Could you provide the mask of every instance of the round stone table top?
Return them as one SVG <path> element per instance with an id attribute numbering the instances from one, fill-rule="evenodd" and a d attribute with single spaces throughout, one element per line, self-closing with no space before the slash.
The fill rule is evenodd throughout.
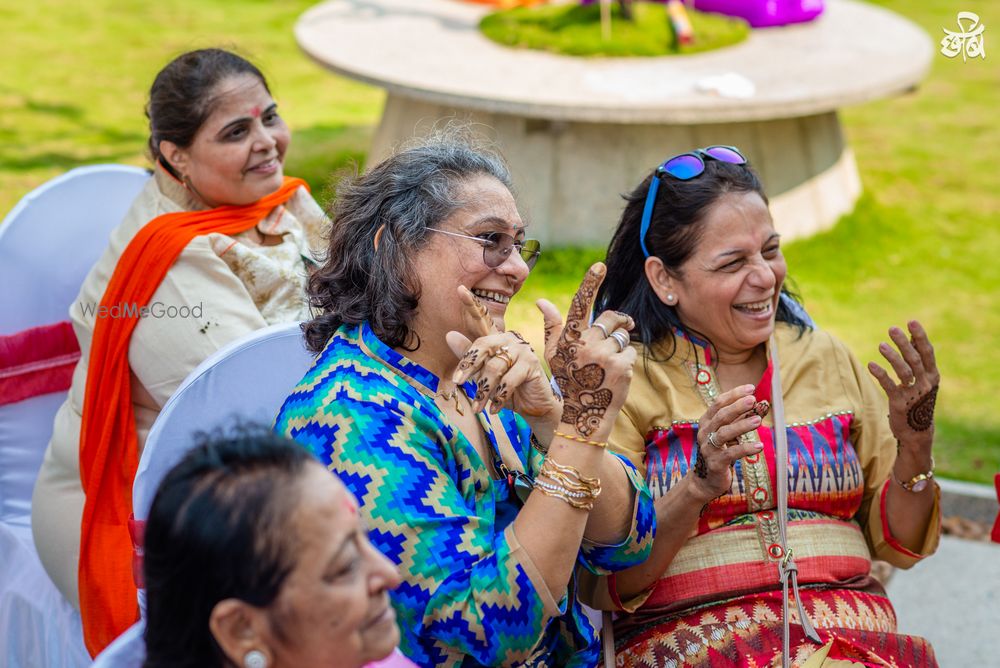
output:
<path id="1" fill-rule="evenodd" d="M 526 117 L 588 122 L 697 124 L 797 117 L 820 113 L 906 91 L 917 85 L 927 72 L 934 51 L 929 37 L 913 23 L 887 10 L 852 0 L 827 0 L 826 12 L 814 22 L 753 31 L 743 43 L 702 54 L 648 58 L 581 58 L 500 46 L 479 33 L 478 22 L 490 8 L 456 0 L 329 0 L 306 11 L 295 25 L 295 35 L 303 51 L 332 71 L 384 88 L 389 92 L 438 104 Z M 737 81 L 750 96 L 729 98 L 705 91 L 707 81 L 721 76 Z"/>

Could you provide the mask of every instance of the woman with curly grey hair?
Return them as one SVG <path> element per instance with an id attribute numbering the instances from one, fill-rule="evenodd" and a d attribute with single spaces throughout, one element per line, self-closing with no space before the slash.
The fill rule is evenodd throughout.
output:
<path id="1" fill-rule="evenodd" d="M 334 222 L 325 265 L 310 278 L 310 299 L 321 314 L 305 326 L 306 341 L 319 357 L 279 412 L 275 429 L 310 447 L 358 498 L 374 544 L 399 567 L 404 581 L 390 596 L 399 619 L 402 651 L 419 665 L 597 665 L 599 650 L 595 631 L 575 598 L 575 564 L 602 575 L 642 562 L 653 536 L 654 519 L 647 489 L 628 459 L 605 452 L 607 436 L 628 390 L 635 354 L 627 344 L 632 318 L 605 311 L 588 327 L 591 305 L 606 269 L 599 263 L 589 270 L 564 322 L 555 306 L 540 300 L 546 326 L 546 358 L 561 392 L 555 394 L 535 353 L 522 337 L 503 326 L 508 303 L 522 286 L 539 255 L 539 243 L 528 239 L 512 194 L 510 175 L 499 157 L 448 134 L 400 152 L 340 188 L 332 214 Z"/>

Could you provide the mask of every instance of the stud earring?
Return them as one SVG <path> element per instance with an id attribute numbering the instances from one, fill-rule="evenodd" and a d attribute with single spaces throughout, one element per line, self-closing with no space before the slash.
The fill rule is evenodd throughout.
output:
<path id="1" fill-rule="evenodd" d="M 267 658 L 263 652 L 259 650 L 251 650 L 244 655 L 243 662 L 244 668 L 267 668 L 268 664 Z"/>
<path id="2" fill-rule="evenodd" d="M 676 303 L 677 299 L 675 295 L 671 293 L 667 294 L 666 299 L 667 303 L 672 305 Z"/>

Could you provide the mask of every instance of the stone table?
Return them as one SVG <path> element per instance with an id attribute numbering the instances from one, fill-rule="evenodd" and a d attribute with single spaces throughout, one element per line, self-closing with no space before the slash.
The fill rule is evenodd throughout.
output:
<path id="1" fill-rule="evenodd" d="M 650 58 L 576 58 L 500 46 L 483 37 L 476 26 L 488 7 L 454 0 L 332 0 L 311 8 L 296 22 L 295 35 L 301 48 L 319 63 L 340 74 L 385 88 L 388 96 L 368 161 L 383 159 L 399 142 L 441 126 L 443 118 L 479 123 L 509 160 L 522 213 L 542 242 L 560 244 L 606 244 L 624 205 L 619 197 L 667 156 L 710 144 L 739 145 L 762 176 L 778 228 L 788 239 L 825 229 L 852 209 L 862 188 L 853 155 L 844 137 L 836 110 L 842 107 L 912 90 L 926 75 L 934 49 L 929 38 L 914 24 L 882 8 L 849 0 L 828 0 L 826 13 L 812 23 L 756 30 L 741 44 L 701 54 Z M 729 75 L 753 88 L 749 97 L 726 97 L 704 91 L 707 78 Z"/>

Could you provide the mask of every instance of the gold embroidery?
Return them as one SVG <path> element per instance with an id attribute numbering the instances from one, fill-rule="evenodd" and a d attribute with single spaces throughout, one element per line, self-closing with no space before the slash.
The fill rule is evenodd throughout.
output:
<path id="1" fill-rule="evenodd" d="M 778 529 L 777 516 L 772 512 L 765 512 L 774 508 L 774 488 L 771 482 L 765 457 L 760 453 L 740 459 L 743 476 L 743 493 L 746 499 L 748 512 L 754 514 L 758 535 L 758 541 L 763 559 L 773 561 L 779 560 L 784 554 L 777 554 L 773 547 L 777 543 Z M 710 405 L 721 392 L 715 374 L 694 361 L 688 361 L 687 366 L 692 379 L 706 405 Z M 757 429 L 739 436 L 740 443 L 761 443 Z M 733 484 L 738 487 L 739 482 L 734 474 Z M 730 494 L 736 494 L 731 488 Z"/>

